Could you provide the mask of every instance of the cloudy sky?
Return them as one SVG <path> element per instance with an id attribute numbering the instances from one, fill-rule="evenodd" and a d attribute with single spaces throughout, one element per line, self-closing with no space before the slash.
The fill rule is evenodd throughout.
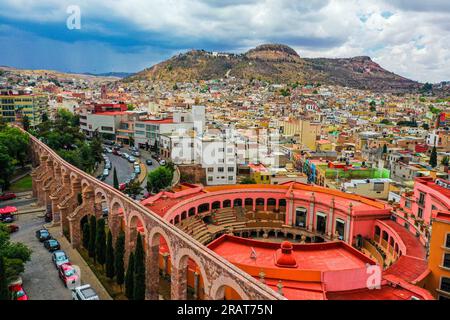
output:
<path id="1" fill-rule="evenodd" d="M 366 54 L 386 69 L 415 80 L 437 82 L 450 79 L 450 0 L 200 0 L 4 0 L 0 0 L 0 64 L 24 68 L 37 68 L 79 72 L 138 71 L 179 53 L 195 48 L 216 51 L 243 52 L 257 45 L 265 43 L 282 43 L 293 47 L 302 57 L 348 57 Z M 74 5 L 79 6 L 81 15 L 81 29 L 67 29 L 68 8 Z"/>

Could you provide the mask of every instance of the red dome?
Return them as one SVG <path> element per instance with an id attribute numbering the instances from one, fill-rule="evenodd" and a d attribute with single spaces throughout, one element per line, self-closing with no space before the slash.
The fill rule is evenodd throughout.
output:
<path id="1" fill-rule="evenodd" d="M 292 250 L 293 248 L 293 246 L 291 242 L 287 241 L 283 241 L 281 244 L 281 249 L 284 250 Z"/>
<path id="2" fill-rule="evenodd" d="M 295 268 L 297 265 L 294 255 L 292 253 L 293 249 L 293 245 L 289 241 L 285 241 L 281 243 L 281 247 L 282 248 L 277 251 L 277 258 L 276 265 L 280 267 Z"/>

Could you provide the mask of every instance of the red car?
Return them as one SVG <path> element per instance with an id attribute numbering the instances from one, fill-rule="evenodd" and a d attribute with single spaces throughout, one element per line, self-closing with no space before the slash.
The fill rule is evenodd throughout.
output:
<path id="1" fill-rule="evenodd" d="M 16 194 L 7 192 L 5 193 L 0 194 L 0 201 L 4 201 L 14 199 L 16 198 Z"/>
<path id="2" fill-rule="evenodd" d="M 67 288 L 70 285 L 75 285 L 78 281 L 79 277 L 74 267 L 69 263 L 66 263 L 59 266 L 58 269 L 59 276 L 64 283 L 64 284 Z"/>
<path id="3" fill-rule="evenodd" d="M 9 224 L 11 225 L 8 225 L 9 232 L 12 233 L 17 232 L 19 230 L 19 226 L 14 224 Z"/>
<path id="4" fill-rule="evenodd" d="M 14 300 L 28 300 L 28 297 L 23 288 L 21 284 L 14 284 L 9 287 L 9 289 L 11 292 L 14 298 Z"/>
<path id="5" fill-rule="evenodd" d="M 120 185 L 119 183 L 119 189 L 120 191 L 124 191 L 126 188 L 126 184 L 125 183 L 121 183 Z"/>

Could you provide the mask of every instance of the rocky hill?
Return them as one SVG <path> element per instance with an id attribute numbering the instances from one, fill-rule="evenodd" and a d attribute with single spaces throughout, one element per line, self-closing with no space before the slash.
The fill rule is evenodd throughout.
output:
<path id="1" fill-rule="evenodd" d="M 420 83 L 402 77 L 384 69 L 368 57 L 341 58 L 337 59 L 315 58 L 303 58 L 293 49 L 287 46 L 278 44 L 267 44 L 256 47 L 244 54 L 235 54 L 208 52 L 203 50 L 194 50 L 175 56 L 148 69 L 142 71 L 126 79 L 125 81 L 141 80 L 141 79 L 179 82 L 216 79 L 230 76 L 245 79 L 258 79 L 278 83 L 290 83 L 294 82 L 313 83 L 321 83 L 388 92 L 412 92 L 421 87 Z"/>

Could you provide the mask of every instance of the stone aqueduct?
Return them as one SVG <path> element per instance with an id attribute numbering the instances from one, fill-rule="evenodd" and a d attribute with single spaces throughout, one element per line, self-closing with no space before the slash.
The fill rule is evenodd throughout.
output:
<path id="1" fill-rule="evenodd" d="M 170 223 L 112 187 L 91 176 L 66 162 L 41 141 L 30 135 L 31 156 L 34 169 L 32 173 L 33 187 L 33 195 L 38 199 L 38 203 L 47 207 L 51 206 L 53 214 L 53 223 L 61 225 L 61 231 L 68 239 L 74 248 L 79 248 L 81 244 L 81 222 L 84 217 L 95 214 L 99 218 L 102 214 L 102 204 L 106 204 L 109 210 L 108 225 L 115 241 L 121 229 L 125 232 L 125 258 L 134 249 L 137 232 L 142 233 L 146 255 L 146 299 L 159 299 L 159 262 L 160 239 L 164 239 L 168 247 L 171 261 L 171 299 L 187 299 L 187 266 L 189 259 L 193 260 L 198 266 L 203 283 L 204 291 L 203 295 L 205 299 L 222 299 L 225 287 L 229 287 L 236 291 L 242 299 L 265 299 L 276 300 L 285 298 L 245 273 L 186 234 Z"/>

